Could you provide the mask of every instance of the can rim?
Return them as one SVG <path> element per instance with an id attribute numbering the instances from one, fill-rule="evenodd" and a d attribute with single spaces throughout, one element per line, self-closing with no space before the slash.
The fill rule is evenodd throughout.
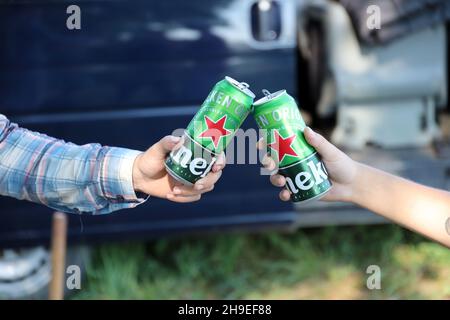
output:
<path id="1" fill-rule="evenodd" d="M 255 107 L 259 106 L 265 103 L 273 100 L 277 98 L 283 94 L 287 92 L 286 91 L 285 89 L 282 89 L 268 95 L 257 100 L 253 105 Z"/>
<path id="2" fill-rule="evenodd" d="M 225 76 L 225 80 L 227 81 L 239 90 L 248 96 L 249 96 L 253 99 L 256 97 L 254 93 L 249 89 L 249 85 L 248 84 L 244 82 L 240 82 L 229 76 Z"/>
<path id="3" fill-rule="evenodd" d="M 183 178 L 177 174 L 169 167 L 168 166 L 166 162 L 164 164 L 166 169 L 171 176 L 175 179 L 184 184 L 190 186 L 194 185 L 194 183 L 192 183 L 187 180 Z"/>
<path id="4" fill-rule="evenodd" d="M 324 196 L 331 190 L 333 186 L 330 181 L 330 188 L 329 188 L 323 192 L 314 196 L 314 197 L 303 200 L 295 201 L 291 201 L 295 204 L 293 205 L 297 205 L 306 204 L 304 203 L 308 202 L 315 200 L 318 200 Z"/>

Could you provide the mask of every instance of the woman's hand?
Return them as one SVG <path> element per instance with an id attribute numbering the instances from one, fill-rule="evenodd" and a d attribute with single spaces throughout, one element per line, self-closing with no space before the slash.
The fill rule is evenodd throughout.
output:
<path id="1" fill-rule="evenodd" d="M 313 131 L 311 128 L 307 127 L 304 131 L 305 138 L 310 145 L 314 147 L 321 156 L 333 185 L 331 189 L 321 200 L 330 201 L 352 201 L 354 190 L 354 183 L 356 179 L 359 164 L 354 161 L 344 153 L 328 141 L 321 135 Z M 270 178 L 271 183 L 275 186 L 279 187 L 283 187 L 279 195 L 281 200 L 286 201 L 290 201 L 290 193 L 285 187 L 286 183 L 286 179 L 279 174 L 275 173 Z M 270 156 L 266 155 L 262 161 L 265 168 L 271 171 L 276 170 L 276 163 Z M 260 142 L 258 146 L 261 149 L 263 144 Z"/>

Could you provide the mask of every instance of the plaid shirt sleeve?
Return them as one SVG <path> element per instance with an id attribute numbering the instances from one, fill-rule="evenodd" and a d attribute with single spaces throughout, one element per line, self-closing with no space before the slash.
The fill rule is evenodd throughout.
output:
<path id="1" fill-rule="evenodd" d="M 0 194 L 43 204 L 56 210 L 73 213 L 85 213 L 102 214 L 126 208 L 132 208 L 145 201 L 145 199 L 136 197 L 132 181 L 132 171 L 133 163 L 139 151 L 122 148 L 102 146 L 98 144 L 89 144 L 80 146 L 23 129 L 12 123 L 4 116 L 0 114 Z"/>

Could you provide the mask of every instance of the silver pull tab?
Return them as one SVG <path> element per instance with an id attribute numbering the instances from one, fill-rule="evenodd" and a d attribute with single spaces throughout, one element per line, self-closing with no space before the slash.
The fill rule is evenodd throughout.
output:
<path id="1" fill-rule="evenodd" d="M 262 92 L 269 101 L 272 97 L 272 95 L 269 90 L 265 89 L 262 89 Z"/>
<path id="2" fill-rule="evenodd" d="M 240 88 L 244 90 L 249 88 L 249 84 L 245 82 L 240 82 L 239 84 Z"/>

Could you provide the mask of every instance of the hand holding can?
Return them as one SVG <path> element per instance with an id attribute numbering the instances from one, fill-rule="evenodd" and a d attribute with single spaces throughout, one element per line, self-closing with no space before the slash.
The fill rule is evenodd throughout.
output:
<path id="1" fill-rule="evenodd" d="M 284 89 L 271 94 L 266 90 L 264 90 L 265 96 L 254 103 L 254 108 L 253 115 L 259 128 L 264 130 L 265 139 L 267 143 L 267 152 L 277 164 L 278 169 L 278 173 L 286 178 L 286 186 L 291 194 L 291 200 L 294 202 L 302 202 L 318 198 L 322 196 L 331 189 L 331 182 L 329 181 L 327 171 L 316 150 L 306 142 L 303 132 L 305 124 L 298 107 L 294 100 Z"/>
<path id="2" fill-rule="evenodd" d="M 242 124 L 250 112 L 255 95 L 248 88 L 248 84 L 237 81 L 229 77 L 224 77 L 226 78 L 216 84 L 203 103 L 200 109 L 193 118 L 189 124 L 183 136 L 183 143 L 175 150 L 171 152 L 165 162 L 166 168 L 172 177 L 187 185 L 193 184 L 200 179 L 209 173 L 218 157 L 225 149 L 233 138 L 236 131 Z"/>

